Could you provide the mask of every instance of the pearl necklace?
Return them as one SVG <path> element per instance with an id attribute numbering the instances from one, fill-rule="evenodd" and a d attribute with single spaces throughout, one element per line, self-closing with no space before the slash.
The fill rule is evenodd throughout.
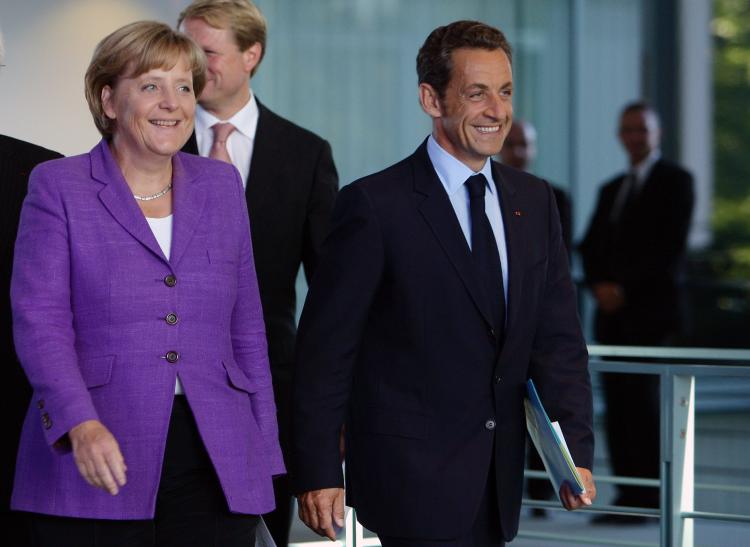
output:
<path id="1" fill-rule="evenodd" d="M 154 194 L 150 195 L 143 195 L 133 194 L 133 196 L 136 200 L 143 201 L 150 201 L 158 198 L 168 193 L 172 188 L 172 183 L 170 182 L 167 186 L 158 192 Z"/>

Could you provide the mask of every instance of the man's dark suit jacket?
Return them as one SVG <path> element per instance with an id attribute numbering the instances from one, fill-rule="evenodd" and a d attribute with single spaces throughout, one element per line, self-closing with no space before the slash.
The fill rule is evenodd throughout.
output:
<path id="1" fill-rule="evenodd" d="M 597 338 L 601 343 L 647 345 L 660 344 L 666 336 L 676 333 L 680 329 L 679 283 L 694 200 L 692 176 L 682 168 L 666 160 L 658 160 L 635 197 L 634 203 L 623 210 L 617 223 L 611 220 L 612 209 L 625 177 L 621 175 L 606 183 L 600 191 L 598 202 L 587 233 L 580 246 L 587 284 L 605 281 L 617 282 L 624 288 L 625 306 L 615 319 L 599 313 L 597 321 Z"/>
<path id="2" fill-rule="evenodd" d="M 0 135 L 0 228 L 0 350 L 3 362 L 0 384 L 0 401 L 3 419 L 3 448 L 0 452 L 0 512 L 8 512 L 20 433 L 31 395 L 31 390 L 15 354 L 12 335 L 12 317 L 9 296 L 14 247 L 22 203 L 26 195 L 28 178 L 32 169 L 41 162 L 62 157 L 59 153 L 6 136 Z"/>
<path id="3" fill-rule="evenodd" d="M 259 115 L 246 190 L 255 263 L 264 315 L 277 408 L 282 449 L 287 454 L 293 357 L 296 332 L 296 303 L 295 282 L 301 263 L 309 281 L 316 266 L 321 245 L 326 234 L 338 187 L 338 178 L 329 142 L 275 114 L 258 101 Z M 194 133 L 182 151 L 199 154 Z"/>
<path id="4" fill-rule="evenodd" d="M 488 477 L 491 459 L 495 460 L 502 529 L 506 541 L 516 536 L 520 508 L 526 431 L 523 402 L 526 378 L 534 378 L 551 416 L 560 422 L 577 465 L 591 468 L 593 455 L 592 408 L 586 350 L 576 314 L 575 294 L 560 233 L 560 222 L 549 185 L 528 174 L 492 162 L 493 175 L 500 191 L 509 261 L 507 324 L 501 352 L 491 324 L 490 303 L 484 300 L 467 243 L 447 195 L 436 174 L 423 144 L 413 155 L 386 170 L 344 187 L 339 195 L 329 235 L 304 308 L 298 337 L 292 462 L 295 492 L 344 486 L 339 455 L 339 429 L 346 422 L 347 503 L 357 508 L 359 521 L 379 534 L 398 537 L 454 538 L 470 532 Z"/>

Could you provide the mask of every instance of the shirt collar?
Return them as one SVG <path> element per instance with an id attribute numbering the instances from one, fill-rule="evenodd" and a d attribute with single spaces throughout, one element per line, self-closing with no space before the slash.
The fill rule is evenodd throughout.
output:
<path id="1" fill-rule="evenodd" d="M 427 152 L 433 166 L 440 180 L 449 196 L 451 196 L 462 187 L 468 178 L 473 175 L 480 173 L 484 175 L 487 181 L 487 188 L 491 194 L 495 194 L 496 190 L 492 175 L 491 163 L 488 157 L 481 170 L 477 172 L 472 171 L 469 167 L 457 159 L 440 146 L 431 134 L 427 142 Z"/>
<path id="2" fill-rule="evenodd" d="M 226 122 L 231 123 L 236 129 L 236 130 L 252 140 L 255 134 L 258 122 L 259 112 L 257 102 L 251 89 L 249 101 L 236 113 L 229 120 L 221 120 L 206 110 L 201 106 L 197 104 L 195 119 L 195 124 L 196 132 L 204 132 L 210 129 L 215 123 Z"/>
<path id="3" fill-rule="evenodd" d="M 639 185 L 645 181 L 654 165 L 661 157 L 661 153 L 658 148 L 651 151 L 651 153 L 638 164 L 630 168 L 629 172 L 635 175 Z"/>

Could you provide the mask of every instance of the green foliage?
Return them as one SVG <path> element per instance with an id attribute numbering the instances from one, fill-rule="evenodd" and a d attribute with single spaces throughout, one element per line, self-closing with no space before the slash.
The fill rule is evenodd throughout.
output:
<path id="1" fill-rule="evenodd" d="M 739 280 L 750 280 L 750 193 L 742 199 L 729 199 L 715 196 L 712 222 L 714 238 L 712 257 L 713 267 L 713 275 L 726 279 Z"/>
<path id="2" fill-rule="evenodd" d="M 727 262 L 721 277 L 750 279 L 750 145 L 750 3 L 746 0 L 714 0 L 714 16 L 712 28 L 714 38 L 715 150 L 715 186 L 713 223 L 714 233 L 713 250 L 724 257 Z"/>
<path id="3" fill-rule="evenodd" d="M 723 197 L 742 197 L 750 194 L 750 154 L 746 153 L 750 139 L 750 3 L 745 0 L 715 0 L 715 15 L 712 25 L 715 45 L 714 60 L 715 125 L 716 193 Z"/>

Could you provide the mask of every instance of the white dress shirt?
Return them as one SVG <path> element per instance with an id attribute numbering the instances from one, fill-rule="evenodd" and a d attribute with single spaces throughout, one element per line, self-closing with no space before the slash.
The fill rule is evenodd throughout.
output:
<path id="1" fill-rule="evenodd" d="M 645 181 L 650 174 L 656 162 L 662 157 L 659 149 L 654 149 L 648 156 L 639 163 L 632 167 L 625 173 L 623 181 L 613 204 L 610 214 L 610 222 L 617 222 L 621 214 L 627 198 L 631 191 L 631 186 L 634 186 L 634 195 L 637 195 L 641 190 Z"/>
<path id="2" fill-rule="evenodd" d="M 195 120 L 195 133 L 199 154 L 205 157 L 209 155 L 213 142 L 213 132 L 211 128 L 214 124 L 223 122 L 230 123 L 236 128 L 230 135 L 227 141 L 227 150 L 232 162 L 238 170 L 242 178 L 243 186 L 246 186 L 252 155 L 259 114 L 259 110 L 254 95 L 251 90 L 250 98 L 244 107 L 227 120 L 221 120 L 198 105 L 196 109 Z"/>
<path id="3" fill-rule="evenodd" d="M 489 157 L 480 171 L 475 172 L 447 152 L 430 136 L 427 143 L 427 151 L 432 164 L 449 198 L 462 230 L 469 248 L 471 248 L 471 230 L 470 199 L 468 189 L 464 184 L 470 176 L 481 173 L 487 180 L 487 186 L 485 194 L 485 210 L 495 238 L 501 262 L 504 294 L 507 307 L 508 289 L 508 259 L 504 227 L 498 192 L 492 175 L 491 164 Z"/>

